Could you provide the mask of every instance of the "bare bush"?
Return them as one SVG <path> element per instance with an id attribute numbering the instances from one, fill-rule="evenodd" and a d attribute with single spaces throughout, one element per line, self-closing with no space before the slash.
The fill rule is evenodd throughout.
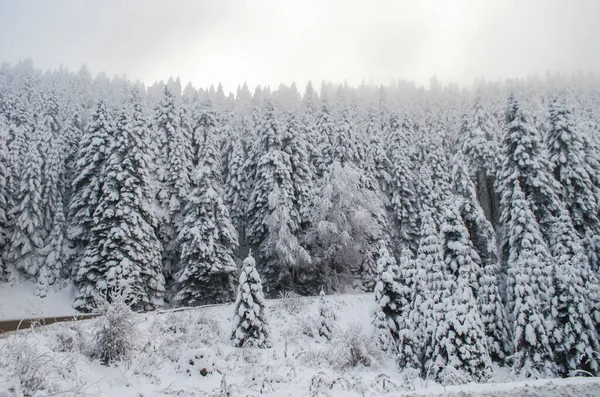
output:
<path id="1" fill-rule="evenodd" d="M 101 362 L 105 365 L 127 358 L 135 346 L 138 335 L 135 319 L 135 314 L 130 307 L 131 302 L 129 289 L 123 289 L 125 290 L 115 291 L 108 297 L 97 295 L 95 297 L 95 306 L 94 313 L 100 315 L 94 325 L 94 350 L 93 355 L 101 360 Z"/>
<path id="2" fill-rule="evenodd" d="M 292 291 L 280 291 L 278 295 L 278 307 L 288 312 L 289 314 L 296 315 L 303 312 L 306 306 L 307 302 L 303 297 L 296 293 Z"/>
<path id="3" fill-rule="evenodd" d="M 377 367 L 381 359 L 382 354 L 375 340 L 365 332 L 359 324 L 354 323 L 349 326 L 348 329 L 341 333 L 333 339 L 330 347 L 329 347 L 327 356 L 330 363 L 334 368 L 343 369 L 360 366 L 369 367 Z"/>

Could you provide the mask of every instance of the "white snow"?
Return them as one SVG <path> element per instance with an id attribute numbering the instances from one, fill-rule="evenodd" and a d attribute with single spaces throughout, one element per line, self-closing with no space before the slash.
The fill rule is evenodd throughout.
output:
<path id="1" fill-rule="evenodd" d="M 27 282 L 21 281 L 2 284 L 0 291 L 0 321 L 17 319 L 43 317 L 66 316 L 73 315 L 79 312 L 72 307 L 74 292 L 72 285 L 64 287 L 61 289 L 49 288 L 46 298 L 41 298 L 36 295 L 37 284 L 31 282 Z"/>
<path id="2" fill-rule="evenodd" d="M 128 360 L 107 368 L 92 358 L 94 320 L 56 324 L 42 328 L 24 330 L 0 339 L 0 396 L 20 395 L 28 387 L 41 389 L 34 396 L 56 395 L 65 396 L 109 396 L 114 397 L 137 396 L 271 396 L 275 397 L 300 396 L 472 396 L 505 397 L 521 395 L 545 397 L 566 396 L 600 396 L 600 380 L 596 378 L 537 380 L 518 380 L 510 377 L 506 369 L 495 368 L 492 383 L 444 387 L 429 381 L 407 379 L 397 368 L 392 358 L 386 358 L 373 350 L 368 337 L 373 332 L 370 323 L 375 304 L 372 294 L 328 296 L 337 315 L 332 342 L 318 336 L 318 298 L 296 298 L 285 300 L 268 300 L 273 349 L 233 349 L 230 339 L 233 305 L 221 305 L 187 310 L 136 314 L 138 334 L 135 350 Z M 349 343 L 354 343 L 367 358 L 363 361 L 376 363 L 371 367 L 347 367 L 345 352 Z M 57 296 L 50 295 L 49 299 L 61 300 Z M 17 392 L 9 392 L 9 388 L 16 388 Z"/>

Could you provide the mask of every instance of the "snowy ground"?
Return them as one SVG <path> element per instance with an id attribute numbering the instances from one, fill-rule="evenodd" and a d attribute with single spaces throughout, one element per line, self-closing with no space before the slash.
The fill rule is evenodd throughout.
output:
<path id="1" fill-rule="evenodd" d="M 46 298 L 37 297 L 35 293 L 37 287 L 35 283 L 27 282 L 1 284 L 0 293 L 0 320 L 8 320 L 37 317 L 66 316 L 79 313 L 72 306 L 74 292 L 72 287 L 68 287 L 58 290 L 49 289 Z"/>
<path id="2" fill-rule="evenodd" d="M 542 397 L 569 396 L 600 396 L 600 380 L 593 378 L 518 381 L 509 378 L 506 371 L 497 369 L 491 383 L 444 387 L 431 382 L 407 379 L 397 369 L 391 359 L 378 355 L 376 347 L 369 342 L 370 328 L 370 312 L 373 308 L 372 295 L 344 295 L 331 298 L 338 316 L 335 340 L 327 342 L 315 335 L 315 322 L 318 311 L 318 299 L 269 300 L 271 326 L 274 348 L 265 350 L 234 349 L 229 342 L 232 305 L 227 305 L 183 311 L 137 315 L 137 346 L 130 358 L 116 366 L 105 367 L 91 357 L 94 350 L 93 328 L 98 320 L 54 324 L 47 327 L 21 331 L 0 339 L 0 397 L 21 395 L 25 391 L 32 395 L 136 397 L 161 396 L 342 396 L 488 396 L 493 397 L 538 396 Z M 365 366 L 350 367 L 350 347 L 361 350 Z"/>

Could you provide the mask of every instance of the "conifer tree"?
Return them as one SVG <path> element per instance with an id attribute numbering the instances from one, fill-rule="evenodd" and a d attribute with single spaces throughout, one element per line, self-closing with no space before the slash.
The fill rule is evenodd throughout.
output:
<path id="1" fill-rule="evenodd" d="M 206 131 L 200 157 L 202 161 L 195 173 L 192 180 L 195 187 L 190 194 L 183 213 L 181 230 L 177 239 L 181 247 L 181 264 L 182 270 L 177 279 L 179 292 L 176 298 L 180 303 L 189 306 L 213 303 L 229 302 L 233 297 L 233 276 L 236 271 L 233 253 L 237 243 L 236 232 L 229 218 L 229 214 L 222 200 L 222 182 L 220 170 L 221 161 L 218 146 L 218 137 L 213 135 L 210 131 Z"/>
<path id="2" fill-rule="evenodd" d="M 254 260 L 250 253 L 243 263 L 239 281 L 236 301 L 234 306 L 233 329 L 232 337 L 233 345 L 239 348 L 243 347 L 266 348 L 271 347 L 270 333 L 262 287 L 261 279 L 256 269 Z"/>
<path id="3" fill-rule="evenodd" d="M 384 241 L 380 241 L 378 245 L 379 257 L 377 264 L 377 276 L 375 290 L 375 300 L 377 305 L 373 322 L 376 329 L 377 337 L 381 347 L 386 352 L 395 352 L 397 348 L 398 332 L 399 332 L 398 321 L 401 314 L 400 298 L 402 293 L 400 285 L 398 281 L 399 271 L 393 256 L 391 256 Z"/>
<path id="4" fill-rule="evenodd" d="M 7 213 L 8 208 L 7 189 L 6 183 L 9 170 L 7 166 L 8 156 L 6 142 L 7 138 L 8 128 L 4 120 L 4 117 L 0 116 L 0 281 L 4 281 L 8 275 L 8 267 L 5 261 L 5 252 L 7 241 L 8 230 Z"/>
<path id="5" fill-rule="evenodd" d="M 560 187 L 550 173 L 550 165 L 544 154 L 543 149 L 538 132 L 528 112 L 524 110 L 515 97 L 511 95 L 508 101 L 508 108 L 506 112 L 506 130 L 502 146 L 504 158 L 501 174 L 498 180 L 498 187 L 501 194 L 501 204 L 502 210 L 501 221 L 503 225 L 507 225 L 511 209 L 510 203 L 513 199 L 515 182 L 518 182 L 521 190 L 530 205 L 546 243 L 551 239 L 551 229 L 554 218 L 558 216 L 559 204 L 557 193 Z M 511 231 L 506 229 L 505 234 Z"/>
<path id="6" fill-rule="evenodd" d="M 585 147 L 586 143 L 575 120 L 571 107 L 567 104 L 565 99 L 556 97 L 549 106 L 549 123 L 546 141 L 550 156 L 550 162 L 554 176 L 562 187 L 561 196 L 569 211 L 575 228 L 583 239 L 593 267 L 598 270 L 600 254 L 600 217 L 598 199 L 595 193 L 592 178 L 595 172 L 586 161 Z"/>
<path id="7" fill-rule="evenodd" d="M 42 141 L 39 134 L 32 134 L 19 179 L 19 188 L 14 197 L 15 206 L 10 211 L 9 216 L 11 220 L 11 238 L 7 252 L 7 260 L 11 262 L 15 268 L 30 277 L 37 277 L 42 261 L 40 253 L 44 243 L 44 223 L 42 200 L 42 191 L 43 159 L 40 148 Z"/>
<path id="8" fill-rule="evenodd" d="M 583 370 L 595 374 L 599 372 L 600 368 L 597 356 L 600 347 L 595 327 L 589 309 L 591 294 L 598 288 L 595 275 L 591 272 L 586 255 L 572 226 L 568 210 L 563 209 L 560 217 L 554 226 L 555 230 L 553 234 L 557 239 L 551 243 L 551 252 L 556 261 L 554 272 L 554 293 L 551 304 L 552 308 L 553 328 L 549 335 L 550 343 L 555 353 L 555 359 L 561 375 L 566 376 L 579 370 Z"/>
<path id="9" fill-rule="evenodd" d="M 397 355 L 397 364 L 401 368 L 416 370 L 420 370 L 421 366 L 418 355 L 419 352 L 416 338 L 413 332 L 413 325 L 411 322 L 411 305 L 413 304 L 414 292 L 414 279 L 417 271 L 416 262 L 413 258 L 412 252 L 408 248 L 404 248 L 401 252 L 400 258 L 398 263 L 399 273 L 398 281 L 399 291 L 397 298 L 399 315 L 396 319 L 398 328 Z"/>
<path id="10" fill-rule="evenodd" d="M 513 191 L 507 227 L 509 232 L 508 241 L 508 285 L 509 303 L 514 319 L 513 333 L 515 351 L 514 355 L 513 368 L 516 372 L 528 376 L 552 376 L 555 372 L 554 357 L 550 344 L 546 327 L 545 320 L 552 293 L 551 276 L 552 259 L 529 204 L 520 188 L 520 182 L 516 180 L 513 187 Z"/>
<path id="11" fill-rule="evenodd" d="M 510 329 L 504 305 L 506 294 L 501 292 L 506 290 L 505 276 L 502 272 L 497 252 L 495 233 L 491 224 L 487 219 L 477 199 L 475 188 L 468 175 L 465 164 L 460 158 L 454 158 L 453 183 L 460 215 L 468 231 L 469 237 L 480 260 L 480 270 L 478 278 L 478 289 L 476 293 L 479 309 L 486 333 L 488 350 L 492 360 L 501 364 L 511 354 Z"/>
<path id="12" fill-rule="evenodd" d="M 318 331 L 319 335 L 327 340 L 331 340 L 333 336 L 334 324 L 336 317 L 334 312 L 329 301 L 326 297 L 325 293 L 322 288 L 319 297 L 319 318 Z"/>
<path id="13" fill-rule="evenodd" d="M 413 169 L 414 165 L 410 161 L 408 137 L 407 138 L 408 121 L 401 124 L 397 115 L 393 115 L 390 121 L 391 137 L 391 147 L 390 160 L 391 164 L 390 199 L 391 206 L 394 214 L 394 221 L 395 229 L 398 234 L 399 246 L 408 248 L 415 252 L 418 247 L 418 221 L 417 176 Z"/>
<path id="14" fill-rule="evenodd" d="M 93 221 L 94 213 L 98 205 L 102 191 L 103 182 L 106 175 L 105 168 L 113 133 L 112 121 L 104 101 L 99 101 L 96 110 L 81 139 L 77 153 L 73 171 L 74 177 L 71 187 L 73 192 L 69 205 L 68 213 L 69 225 L 67 236 L 74 251 L 72 260 L 81 256 L 90 239 L 90 231 L 94 225 Z"/>
<path id="15" fill-rule="evenodd" d="M 90 242 L 87 247 L 76 277 L 77 290 L 75 307 L 84 310 L 89 310 L 95 291 L 108 296 L 114 291 L 128 286 L 132 291 L 131 299 L 136 308 L 150 310 L 163 305 L 164 282 L 161 263 L 161 246 L 155 234 L 156 221 L 151 208 L 152 193 L 149 183 L 150 179 L 148 161 L 150 154 L 147 125 L 138 94 L 134 91 L 132 109 L 124 108 L 120 113 L 107 159 L 101 195 L 94 216 Z"/>
<path id="16" fill-rule="evenodd" d="M 443 242 L 444 258 L 447 267 L 446 272 L 445 288 L 441 303 L 444 313 L 435 332 L 431 369 L 431 375 L 447 382 L 453 375 L 449 367 L 465 376 L 467 380 L 481 381 L 489 375 L 491 370 L 491 362 L 487 349 L 485 332 L 473 291 L 478 279 L 477 275 L 478 257 L 473 257 L 473 250 L 468 239 L 468 233 L 453 202 L 446 202 L 444 220 L 441 229 L 441 237 Z"/>
<path id="17" fill-rule="evenodd" d="M 38 279 L 38 294 L 43 297 L 46 293 L 48 286 L 52 285 L 64 275 L 69 275 L 65 268 L 65 262 L 68 256 L 66 243 L 64 236 L 66 223 L 64 211 L 65 205 L 64 201 L 65 189 L 65 161 L 64 157 L 66 152 L 63 136 L 56 136 L 51 142 L 44 174 L 43 194 L 46 198 L 44 219 L 47 236 L 44 242 L 44 246 L 40 252 L 44 259 Z"/>

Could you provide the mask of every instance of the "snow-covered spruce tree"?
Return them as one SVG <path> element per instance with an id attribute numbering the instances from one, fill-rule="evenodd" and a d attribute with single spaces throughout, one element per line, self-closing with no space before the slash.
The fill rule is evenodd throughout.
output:
<path id="1" fill-rule="evenodd" d="M 546 139 L 553 174 L 562 187 L 561 196 L 571 215 L 574 227 L 582 238 L 594 269 L 598 269 L 600 262 L 600 217 L 598 200 L 591 177 L 596 172 L 589 165 L 585 158 L 586 154 L 585 150 L 586 142 L 577 124 L 571 107 L 564 98 L 557 97 L 550 103 L 549 110 L 548 128 Z"/>
<path id="2" fill-rule="evenodd" d="M 319 297 L 319 310 L 318 331 L 319 335 L 327 340 L 332 340 L 333 334 L 336 317 L 330 302 L 326 297 L 326 294 L 322 288 Z"/>
<path id="3" fill-rule="evenodd" d="M 67 236 L 74 251 L 71 259 L 76 267 L 90 239 L 90 232 L 94 224 L 93 219 L 94 213 L 98 205 L 105 176 L 105 170 L 109 147 L 112 141 L 113 130 L 112 121 L 104 101 L 100 101 L 92 118 L 81 138 L 75 161 L 73 173 L 74 177 L 71 187 L 73 193 L 69 204 Z"/>
<path id="4" fill-rule="evenodd" d="M 452 197 L 444 204 L 444 211 L 443 222 L 440 229 L 443 247 L 443 255 L 444 261 L 447 267 L 446 271 L 458 278 L 461 266 L 466 266 L 469 270 L 467 274 L 471 277 L 468 282 L 475 295 L 479 289 L 479 281 L 481 272 L 480 265 L 480 258 L 473 248 L 466 228 L 458 211 L 454 197 Z"/>
<path id="5" fill-rule="evenodd" d="M 20 190 L 21 177 L 28 152 L 30 140 L 34 133 L 35 121 L 30 107 L 26 104 L 24 100 L 14 99 L 14 103 L 8 118 L 8 133 L 7 142 L 8 154 L 7 163 L 9 172 L 7 174 L 7 197 L 9 201 L 8 207 L 12 209 L 18 204 L 13 201 Z M 10 210 L 8 214 L 8 221 L 13 222 Z"/>
<path id="6" fill-rule="evenodd" d="M 208 135 L 213 135 L 220 138 L 221 129 L 220 120 L 221 118 L 217 108 L 209 99 L 201 104 L 196 110 L 194 117 L 195 124 L 191 141 L 192 151 L 192 163 L 194 167 L 201 164 L 202 145 L 204 141 L 204 137 Z"/>
<path id="7" fill-rule="evenodd" d="M 399 289 L 397 297 L 398 311 L 399 315 L 396 317 L 396 321 L 398 329 L 397 348 L 398 346 L 396 362 L 401 369 L 410 369 L 420 371 L 421 365 L 418 355 L 419 352 L 416 338 L 413 332 L 413 325 L 411 322 L 411 307 L 414 297 L 414 279 L 417 271 L 416 262 L 413 258 L 413 254 L 408 248 L 404 248 L 401 252 L 398 263 L 399 273 L 397 282 Z"/>
<path id="8" fill-rule="evenodd" d="M 514 344 L 513 367 L 514 371 L 527 377 L 552 376 L 556 373 L 554 358 L 548 336 L 545 319 L 547 313 L 550 306 L 550 297 L 553 292 L 551 280 L 552 259 L 529 204 L 521 190 L 519 180 L 514 180 L 513 193 L 509 208 L 502 209 L 509 214 L 506 225 L 508 232 L 508 288 L 509 304 L 514 320 L 513 326 Z"/>
<path id="9" fill-rule="evenodd" d="M 221 160 L 218 145 L 218 137 L 206 130 L 200 157 L 202 162 L 194 173 L 192 180 L 194 187 L 183 210 L 181 231 L 178 236 L 178 242 L 181 247 L 180 265 L 182 270 L 177 276 L 178 292 L 176 299 L 182 305 L 190 306 L 231 301 L 234 293 L 233 278 L 236 271 L 236 265 L 234 261 L 234 250 L 237 245 L 237 234 L 232 224 L 222 198 Z"/>
<path id="10" fill-rule="evenodd" d="M 481 201 L 482 208 L 493 223 L 497 221 L 497 207 L 493 185 L 496 174 L 496 156 L 498 152 L 498 133 L 500 129 L 494 117 L 487 109 L 482 98 L 478 96 L 475 100 L 473 111 L 464 114 L 461 120 L 460 134 L 458 138 L 458 145 L 465 157 L 471 179 L 475 185 Z"/>
<path id="11" fill-rule="evenodd" d="M 415 165 L 410 162 L 408 136 L 407 138 L 408 121 L 401 124 L 398 115 L 393 115 L 390 121 L 391 137 L 390 149 L 391 174 L 391 178 L 389 186 L 389 193 L 391 206 L 394 214 L 394 221 L 393 223 L 396 234 L 395 239 L 399 242 L 398 246 L 402 249 L 403 247 L 408 248 L 415 252 L 418 247 L 418 204 L 416 187 L 417 176 L 413 168 Z"/>
<path id="12" fill-rule="evenodd" d="M 254 260 L 250 253 L 243 263 L 239 281 L 236 301 L 234 307 L 233 327 L 232 340 L 235 347 L 267 348 L 271 347 L 270 334 L 265 304 L 260 277 L 256 269 Z"/>
<path id="13" fill-rule="evenodd" d="M 506 294 L 505 276 L 502 272 L 497 252 L 495 233 L 491 224 L 487 219 L 477 199 L 474 186 L 470 179 L 463 161 L 458 157 L 454 159 L 453 174 L 453 185 L 459 211 L 462 219 L 468 231 L 470 240 L 480 259 L 480 269 L 478 281 L 478 289 L 476 295 L 481 318 L 486 332 L 488 349 L 491 359 L 500 364 L 504 363 L 506 358 L 511 354 L 511 344 L 510 329 L 504 305 Z"/>
<path id="14" fill-rule="evenodd" d="M 158 152 L 155 160 L 157 172 L 156 178 L 159 184 L 157 195 L 158 202 L 160 206 L 158 236 L 163 247 L 162 258 L 163 268 L 167 276 L 171 275 L 177 266 L 179 252 L 176 238 L 177 232 L 177 225 L 180 224 L 180 219 L 176 219 L 180 213 L 188 193 L 189 177 L 185 163 L 185 143 L 180 128 L 179 112 L 175 96 L 171 90 L 165 84 L 164 93 L 157 107 L 155 119 L 156 135 L 158 142 Z"/>
<path id="15" fill-rule="evenodd" d="M 425 209 L 420 213 L 421 223 L 420 231 L 421 237 L 417 254 L 416 267 L 413 289 L 413 304 L 411 308 L 410 321 L 413 327 L 414 339 L 422 365 L 423 376 L 432 364 L 435 332 L 444 315 L 443 305 L 441 305 L 443 296 L 446 290 L 445 282 L 447 273 L 443 262 L 442 251 L 442 245 L 435 222 L 429 210 Z"/>
<path id="16" fill-rule="evenodd" d="M 388 192 L 391 181 L 391 163 L 384 146 L 383 140 L 382 121 L 380 117 L 379 109 L 372 107 L 368 110 L 368 115 L 363 128 L 364 139 L 368 142 L 366 149 L 366 153 L 365 172 L 371 180 L 376 181 L 377 185 L 382 192 Z"/>
<path id="17" fill-rule="evenodd" d="M 553 234 L 556 239 L 550 246 L 552 255 L 555 259 L 554 282 L 554 294 L 551 305 L 552 309 L 553 328 L 549 335 L 550 343 L 555 355 L 555 361 L 562 376 L 573 374 L 580 370 L 595 374 L 600 370 L 598 355 L 600 348 L 596 331 L 589 309 L 590 305 L 590 293 L 597 291 L 598 287 L 597 279 L 590 269 L 587 257 L 572 226 L 568 210 L 563 209 L 560 217 L 554 225 L 555 230 Z"/>
<path id="18" fill-rule="evenodd" d="M 8 208 L 7 189 L 6 183 L 7 181 L 7 174 L 9 170 L 7 166 L 8 156 L 6 143 L 8 130 L 8 127 L 5 122 L 4 117 L 0 115 L 0 281 L 4 281 L 8 275 L 8 268 L 4 260 L 7 241 L 8 230 L 7 213 Z"/>
<path id="19" fill-rule="evenodd" d="M 389 353 L 396 352 L 399 328 L 398 325 L 398 317 L 402 315 L 401 310 L 401 301 L 402 293 L 398 278 L 399 276 L 399 270 L 394 258 L 389 252 L 385 242 L 381 240 L 378 245 L 379 253 L 376 284 L 374 292 L 375 296 L 376 306 L 374 317 L 372 322 L 374 326 L 378 341 L 383 351 Z"/>
<path id="20" fill-rule="evenodd" d="M 321 106 L 316 125 L 318 141 L 316 154 L 311 160 L 316 171 L 316 178 L 322 178 L 333 161 L 333 145 L 332 141 L 334 133 L 335 124 L 328 101 L 324 100 Z"/>
<path id="21" fill-rule="evenodd" d="M 63 136 L 57 136 L 51 140 L 46 166 L 44 172 L 44 179 L 43 194 L 45 198 L 44 219 L 46 234 L 44 245 L 40 252 L 43 257 L 43 261 L 38 279 L 38 294 L 42 297 L 46 295 L 48 287 L 65 276 L 69 275 L 65 265 L 68 255 L 66 242 L 64 237 L 66 222 L 64 210 L 65 206 L 64 200 L 65 188 L 65 159 L 66 149 Z"/>
<path id="22" fill-rule="evenodd" d="M 285 127 L 282 136 L 282 148 L 289 156 L 291 169 L 290 174 L 294 197 L 293 204 L 297 217 L 296 224 L 301 228 L 305 228 L 309 225 L 310 212 L 313 196 L 313 183 L 314 179 L 313 170 L 310 163 L 310 159 L 308 149 L 307 137 L 301 127 L 300 120 L 293 111 L 287 114 Z"/>
<path id="23" fill-rule="evenodd" d="M 559 216 L 558 210 L 560 206 L 557 194 L 560 187 L 550 173 L 550 164 L 546 158 L 538 132 L 528 112 L 524 110 L 515 97 L 511 95 L 508 100 L 508 107 L 506 113 L 506 121 L 505 134 L 502 145 L 504 157 L 501 173 L 497 182 L 497 187 L 501 195 L 501 222 L 505 227 L 503 235 L 507 236 L 511 231 L 506 228 L 512 207 L 510 203 L 513 199 L 515 182 L 518 182 L 521 190 L 529 204 L 546 243 L 551 240 L 551 229 L 554 218 Z M 506 237 L 502 243 L 506 256 Z"/>
<path id="24" fill-rule="evenodd" d="M 243 138 L 239 132 L 234 131 L 226 143 L 226 147 L 224 159 L 225 167 L 226 171 L 224 177 L 224 201 L 228 209 L 232 223 L 238 232 L 241 241 L 245 239 L 245 217 L 247 206 L 248 185 L 249 183 L 244 165 L 246 161 L 246 153 L 243 141 Z"/>
<path id="25" fill-rule="evenodd" d="M 135 309 L 150 310 L 163 305 L 164 282 L 161 263 L 161 247 L 155 233 L 156 222 L 151 208 L 152 194 L 149 184 L 150 179 L 148 159 L 150 155 L 147 138 L 147 125 L 138 93 L 134 90 L 132 109 L 125 107 L 120 113 L 107 158 L 101 196 L 93 216 L 93 226 L 90 231 L 91 237 L 82 261 L 79 266 L 75 282 L 77 291 L 74 306 L 82 310 L 89 310 L 94 293 L 109 294 L 113 291 L 128 287 L 131 291 L 131 302 Z"/>
<path id="26" fill-rule="evenodd" d="M 24 163 L 19 178 L 19 190 L 15 192 L 14 201 L 15 206 L 9 212 L 11 232 L 11 238 L 7 251 L 7 260 L 11 262 L 13 267 L 29 277 L 37 277 L 42 261 L 40 250 L 43 246 L 45 237 L 44 232 L 42 205 L 42 191 L 43 159 L 40 148 L 42 141 L 38 133 L 34 133 L 29 139 Z"/>
<path id="27" fill-rule="evenodd" d="M 257 125 L 257 141 L 254 151 L 254 157 L 248 160 L 256 162 L 253 182 L 254 186 L 249 198 L 247 213 L 248 219 L 247 238 L 251 246 L 258 247 L 262 273 L 268 295 L 274 295 L 277 291 L 293 288 L 292 268 L 307 261 L 308 255 L 298 242 L 295 234 L 299 228 L 297 211 L 293 204 L 295 199 L 293 185 L 291 178 L 292 167 L 289 154 L 284 151 L 282 145 L 282 133 L 275 109 L 271 102 L 266 102 L 263 113 Z"/>
<path id="28" fill-rule="evenodd" d="M 442 319 L 438 324 L 433 341 L 434 346 L 431 361 L 432 365 L 427 369 L 429 375 L 446 383 L 465 381 L 480 381 L 486 378 L 491 373 L 491 360 L 488 354 L 484 328 L 473 292 L 474 285 L 477 281 L 477 264 L 473 257 L 467 231 L 463 224 L 457 209 L 453 201 L 448 201 L 445 206 L 444 222 L 441 227 L 441 235 L 444 252 L 444 260 L 447 266 L 445 283 L 446 287 L 440 304 L 444 311 Z M 463 380 L 453 379 L 456 371 L 463 376 Z"/>

